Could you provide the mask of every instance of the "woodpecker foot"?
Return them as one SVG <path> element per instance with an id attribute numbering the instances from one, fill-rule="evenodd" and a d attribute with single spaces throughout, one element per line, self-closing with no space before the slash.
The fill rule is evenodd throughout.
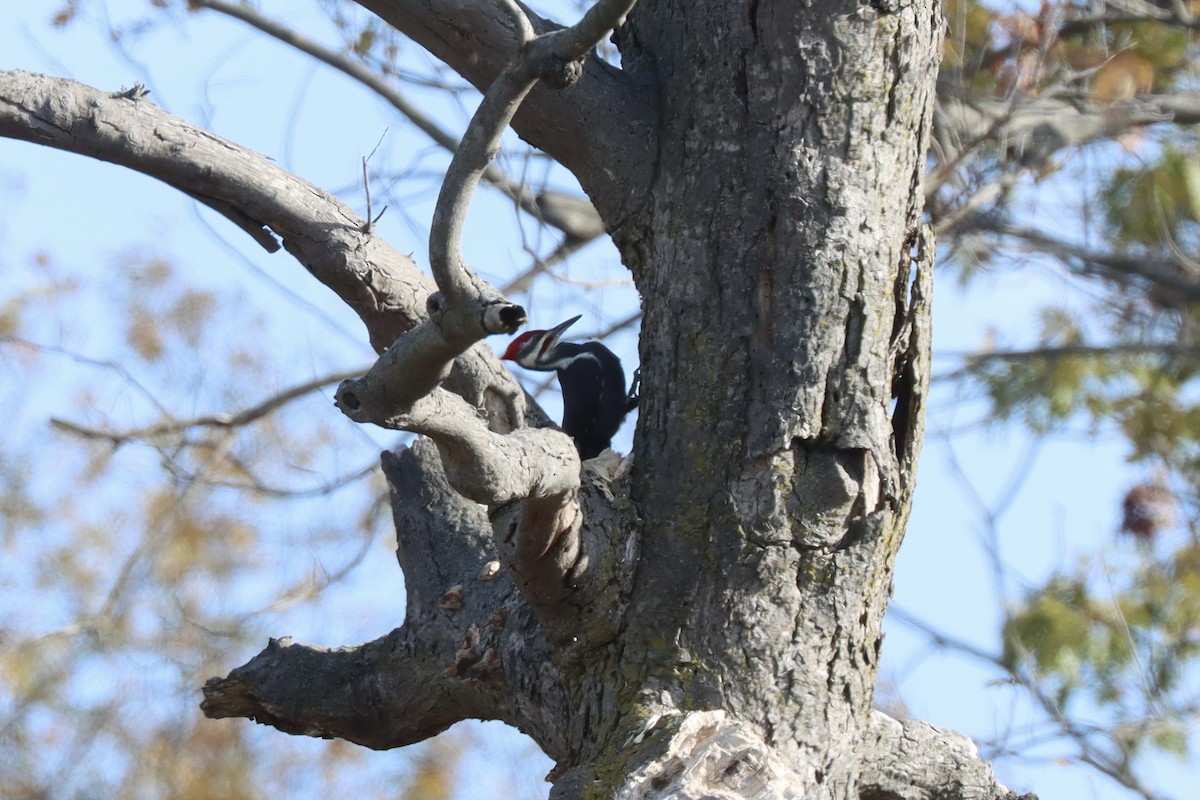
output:
<path id="1" fill-rule="evenodd" d="M 638 406 L 640 395 L 640 383 L 641 379 L 640 372 L 640 366 L 634 370 L 627 397 L 628 409 L 632 410 Z"/>

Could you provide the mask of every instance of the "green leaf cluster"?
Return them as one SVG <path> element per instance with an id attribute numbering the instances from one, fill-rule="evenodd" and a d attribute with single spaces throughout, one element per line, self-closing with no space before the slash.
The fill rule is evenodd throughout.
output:
<path id="1" fill-rule="evenodd" d="M 1108 234 L 1117 245 L 1133 248 L 1158 250 L 1167 242 L 1195 244 L 1199 240 L 1197 226 L 1200 221 L 1200 151 L 1191 143 L 1169 143 L 1158 158 L 1150 164 L 1116 169 L 1099 197 L 1109 227 Z"/>
<path id="2" fill-rule="evenodd" d="M 1070 717 L 1081 707 L 1106 709 L 1128 753 L 1150 746 L 1186 755 L 1187 710 L 1196 702 L 1195 689 L 1184 677 L 1200 666 L 1200 637 L 1196 636 L 1200 610 L 1200 543 L 1190 542 L 1163 557 L 1155 557 L 1147 550 L 1141 551 L 1138 564 L 1126 572 L 1108 566 L 1055 577 L 1031 593 L 1008 615 L 1003 634 L 1003 666 L 1048 695 L 1063 715 Z"/>

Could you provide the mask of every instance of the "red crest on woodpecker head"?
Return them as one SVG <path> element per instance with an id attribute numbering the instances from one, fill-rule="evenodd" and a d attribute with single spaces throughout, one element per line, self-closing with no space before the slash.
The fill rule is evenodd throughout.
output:
<path id="1" fill-rule="evenodd" d="M 543 369 L 542 360 L 557 344 L 563 333 L 572 325 L 582 317 L 578 315 L 548 330 L 535 330 L 524 333 L 513 340 L 501 358 L 505 360 L 512 360 L 529 369 Z"/>
<path id="2" fill-rule="evenodd" d="M 521 350 L 529 341 L 535 337 L 545 333 L 545 331 L 538 330 L 523 333 L 511 341 L 505 352 L 501 357 L 502 360 L 518 360 Z"/>

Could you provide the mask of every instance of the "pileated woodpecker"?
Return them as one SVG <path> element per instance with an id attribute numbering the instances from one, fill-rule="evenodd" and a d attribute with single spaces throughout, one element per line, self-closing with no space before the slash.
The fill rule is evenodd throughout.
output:
<path id="1" fill-rule="evenodd" d="M 582 317 L 576 316 L 549 330 L 537 330 L 525 332 L 512 341 L 502 357 L 531 370 L 557 372 L 563 396 L 564 410 L 562 428 L 574 441 L 582 460 L 593 458 L 609 447 L 611 440 L 629 411 L 637 406 L 637 371 L 630 391 L 626 393 L 624 372 L 619 358 L 602 344 L 594 341 L 579 344 L 558 342 L 565 330 Z"/>

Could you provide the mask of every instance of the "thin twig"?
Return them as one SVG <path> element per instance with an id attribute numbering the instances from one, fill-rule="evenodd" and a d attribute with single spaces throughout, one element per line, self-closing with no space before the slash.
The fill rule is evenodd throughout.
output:
<path id="1" fill-rule="evenodd" d="M 1121 282 L 1133 278 L 1139 278 L 1178 295 L 1189 302 L 1200 302 L 1200 282 L 1183 276 L 1184 264 L 1167 260 L 1160 260 L 1108 251 L 1095 251 L 1057 238 L 1036 229 L 1004 223 L 994 219 L 977 218 L 974 225 L 978 229 L 1021 240 L 1064 261 L 1075 260 L 1098 268 L 1104 274 Z"/>
<path id="2" fill-rule="evenodd" d="M 0 343 L 7 343 L 44 353 L 64 357 L 79 364 L 112 372 L 116 374 L 164 415 L 169 415 L 168 410 L 152 392 L 137 380 L 127 368 L 115 361 L 94 358 L 60 346 L 41 343 L 8 334 L 0 334 Z"/>
<path id="3" fill-rule="evenodd" d="M 194 0 L 193 4 L 236 19 L 294 48 L 339 71 L 370 89 L 387 102 L 434 142 L 451 154 L 460 148 L 460 140 L 445 130 L 431 117 L 427 115 L 386 79 L 346 54 L 330 49 L 261 13 L 251 6 L 231 3 L 220 0 Z M 539 214 L 539 201 L 552 203 L 563 197 L 565 201 L 578 201 L 573 196 L 554 191 L 534 193 L 523 184 L 513 180 L 497 165 L 490 163 L 481 177 L 510 198 L 525 212 L 557 228 L 569 237 L 591 239 L 603 232 L 603 225 L 593 209 L 594 220 L 583 220 L 585 224 L 576 224 L 576 220 Z"/>
<path id="4" fill-rule="evenodd" d="M 524 45 L 515 62 L 505 69 L 486 92 L 447 171 L 437 203 L 430 235 L 431 265 L 439 287 L 456 304 L 458 296 L 493 291 L 467 270 L 461 255 L 461 236 L 470 200 L 488 164 L 499 149 L 500 140 L 524 98 L 542 75 L 552 74 L 554 63 L 571 62 L 584 56 L 628 11 L 637 0 L 599 0 L 575 26 L 545 34 L 531 40 L 532 28 L 526 19 L 523 36 Z M 513 0 L 507 0 L 517 15 L 525 16 Z"/>
<path id="5" fill-rule="evenodd" d="M 379 149 L 387 132 L 386 128 L 370 153 L 362 158 L 362 174 L 366 205 L 366 220 L 362 228 L 364 233 L 372 233 L 375 224 L 387 209 L 386 205 L 377 217 L 373 215 L 368 168 L 370 160 Z"/>
<path id="6" fill-rule="evenodd" d="M 1071 358 L 1107 358 L 1115 356 L 1161 356 L 1180 359 L 1200 358 L 1200 345 L 1175 342 L 1152 342 L 1105 345 L 1072 345 L 1040 347 L 1023 350 L 1014 350 L 973 353 L 948 353 L 943 356 L 962 359 L 966 363 L 958 369 L 936 376 L 933 380 L 941 382 L 957 381 L 972 377 L 984 366 L 990 362 L 1050 361 Z"/>
<path id="7" fill-rule="evenodd" d="M 130 441 L 147 439 L 181 432 L 195 427 L 207 427 L 223 429 L 235 429 L 252 423 L 272 413 L 287 404 L 303 397 L 321 388 L 362 374 L 363 369 L 339 372 L 319 377 L 285 390 L 249 408 L 234 414 L 205 415 L 185 420 L 169 420 L 123 432 L 107 431 L 89 427 L 63 419 L 52 418 L 51 423 L 54 427 L 84 438 L 106 440 L 119 445 Z"/>

